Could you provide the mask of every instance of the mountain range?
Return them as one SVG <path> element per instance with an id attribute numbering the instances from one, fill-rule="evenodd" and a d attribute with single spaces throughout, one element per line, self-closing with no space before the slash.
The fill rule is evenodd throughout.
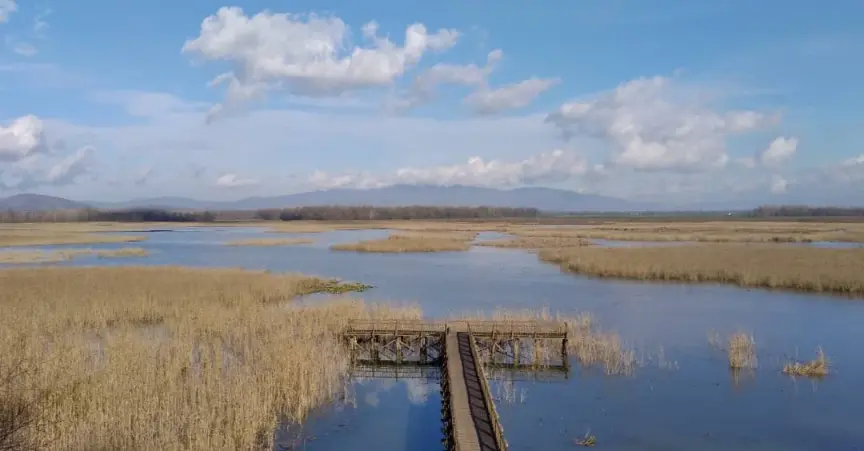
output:
<path id="1" fill-rule="evenodd" d="M 233 201 L 208 201 L 177 197 L 144 198 L 121 202 L 75 201 L 63 198 L 36 194 L 22 194 L 0 199 L 0 210 L 37 211 L 93 207 L 107 209 L 152 208 L 195 210 L 246 210 L 272 208 L 284 208 L 319 205 L 358 205 L 391 206 L 420 205 L 522 207 L 531 207 L 546 211 L 637 211 L 650 210 L 654 206 L 616 198 L 551 188 L 519 188 L 507 190 L 468 186 L 395 185 L 381 188 L 367 189 L 331 189 L 268 197 L 251 197 Z"/>

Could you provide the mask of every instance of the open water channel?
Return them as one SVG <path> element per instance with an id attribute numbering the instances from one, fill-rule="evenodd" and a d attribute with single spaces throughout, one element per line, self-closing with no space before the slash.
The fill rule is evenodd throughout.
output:
<path id="1" fill-rule="evenodd" d="M 140 245 L 152 254 L 145 258 L 107 259 L 80 258 L 61 265 L 156 265 L 223 266 L 298 272 L 364 282 L 376 287 L 362 295 L 366 300 L 420 303 L 427 317 L 445 317 L 452 313 L 545 307 L 564 314 L 590 312 L 603 329 L 616 331 L 641 354 L 657 357 L 661 350 L 665 363 L 651 358 L 631 376 L 605 376 L 601 370 L 584 370 L 575 365 L 568 380 L 556 382 L 517 381 L 512 384 L 495 381 L 492 389 L 511 450 L 579 450 L 574 441 L 588 431 L 598 439 L 596 449 L 621 451 L 718 450 L 864 450 L 864 301 L 830 296 L 765 291 L 717 285 L 688 285 L 601 280 L 565 273 L 526 251 L 477 247 L 468 252 L 417 254 L 372 254 L 328 251 L 330 244 L 385 237 L 387 230 L 339 231 L 311 235 L 315 244 L 280 247 L 238 247 L 221 245 L 228 240 L 292 235 L 237 228 L 202 228 L 150 233 L 144 242 L 86 246 L 100 250 Z M 280 449 L 310 450 L 413 451 L 440 450 L 440 397 L 437 381 L 411 380 L 370 380 L 354 383 L 354 406 L 336 405 L 320 409 L 303 428 L 279 436 Z M 751 376 L 732 378 L 725 355 L 709 347 L 707 335 L 714 330 L 724 336 L 739 329 L 754 333 L 760 365 Z M 787 357 L 813 358 L 817 346 L 823 346 L 836 372 L 823 380 L 794 379 L 779 373 Z M 83 246 L 44 246 L 50 250 Z"/>

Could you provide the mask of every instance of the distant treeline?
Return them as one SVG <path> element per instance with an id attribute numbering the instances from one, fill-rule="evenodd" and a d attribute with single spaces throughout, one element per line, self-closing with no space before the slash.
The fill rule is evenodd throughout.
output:
<path id="1" fill-rule="evenodd" d="M 331 220 L 335 221 L 350 220 L 398 220 L 451 219 L 502 218 L 512 218 L 539 217 L 540 211 L 534 208 L 463 207 L 413 206 L 398 207 L 346 206 L 311 206 L 283 209 L 258 210 L 259 219 L 272 220 L 280 219 L 284 221 L 305 220 Z"/>
<path id="2" fill-rule="evenodd" d="M 798 206 L 794 205 L 788 205 L 784 206 L 761 206 L 753 210 L 749 215 L 756 217 L 864 217 L 864 208 L 825 207 Z"/>
<path id="3" fill-rule="evenodd" d="M 464 207 L 410 206 L 402 207 L 340 206 L 312 206 L 294 208 L 239 211 L 175 211 L 160 209 L 149 209 L 108 210 L 86 209 L 43 211 L 0 211 L 0 222 L 8 223 L 45 222 L 200 222 L 227 221 L 270 220 L 292 221 L 303 220 L 324 220 L 335 221 L 358 220 L 398 220 L 526 218 L 538 217 L 540 213 L 539 209 L 528 208 Z"/>

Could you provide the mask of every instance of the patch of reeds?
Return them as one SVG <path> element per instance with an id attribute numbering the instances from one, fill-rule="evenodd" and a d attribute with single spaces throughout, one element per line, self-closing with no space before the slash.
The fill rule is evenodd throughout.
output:
<path id="1" fill-rule="evenodd" d="M 336 251 L 347 251 L 377 253 L 399 253 L 424 252 L 466 251 L 470 249 L 470 239 L 465 235 L 459 235 L 449 236 L 438 234 L 425 235 L 421 234 L 408 235 L 394 234 L 385 239 L 368 240 L 360 241 L 356 243 L 340 244 L 332 245 L 330 249 Z"/>
<path id="2" fill-rule="evenodd" d="M 864 249 L 832 249 L 770 245 L 688 245 L 669 247 L 649 247 L 615 248 L 587 247 L 540 251 L 540 260 L 558 264 L 565 270 L 600 277 L 610 277 L 649 281 L 702 282 L 735 284 L 741 286 L 864 295 Z"/>
<path id="3" fill-rule="evenodd" d="M 341 395 L 349 363 L 338 336 L 350 319 L 416 319 L 421 315 L 417 308 L 370 307 L 357 300 L 338 300 L 313 306 L 289 303 L 293 297 L 332 288 L 333 281 L 297 275 L 230 269 L 197 269 L 177 267 L 74 267 L 0 270 L 0 375 L 12 373 L 12 362 L 26 362 L 28 370 L 0 385 L 0 431 L 15 429 L 7 442 L 26 449 L 96 450 L 101 449 L 147 450 L 272 449 L 273 433 L 280 423 L 302 421 L 310 410 Z"/>
<path id="4" fill-rule="evenodd" d="M 817 357 L 813 360 L 807 362 L 801 361 L 791 361 L 786 363 L 783 368 L 783 373 L 792 376 L 798 376 L 820 378 L 828 375 L 830 371 L 829 365 L 829 361 L 821 347 L 817 348 Z"/>
<path id="5" fill-rule="evenodd" d="M 28 251 L 12 251 L 0 252 L 0 264 L 23 264 L 46 263 L 54 263 L 66 261 L 83 256 L 94 256 L 102 258 L 145 256 L 150 255 L 145 249 L 139 248 L 121 248 L 119 249 L 105 250 L 83 249 L 71 249 L 44 251 L 40 250 Z"/>
<path id="6" fill-rule="evenodd" d="M 730 368 L 737 370 L 744 369 L 755 369 L 758 363 L 755 346 L 755 341 L 753 337 L 743 332 L 736 332 L 729 337 L 728 342 L 728 358 Z"/>
<path id="7" fill-rule="evenodd" d="M 524 236 L 511 239 L 507 239 L 483 241 L 475 243 L 476 245 L 503 248 L 528 249 L 534 250 L 545 249 L 552 249 L 587 246 L 592 244 L 591 240 L 577 237 L 541 236 Z"/>
<path id="8" fill-rule="evenodd" d="M 585 227 L 540 228 L 529 226 L 514 226 L 507 231 L 517 236 L 530 237 L 546 237 L 598 239 L 617 241 L 734 243 L 739 242 L 766 243 L 798 243 L 820 241 L 864 242 L 864 224 L 844 224 L 816 223 L 812 224 L 765 222 L 702 222 L 698 223 L 680 223 L 635 225 L 631 224 L 614 224 Z"/>
<path id="9" fill-rule="evenodd" d="M 298 238 L 289 238 L 285 239 L 273 238 L 265 238 L 261 239 L 250 239 L 230 241 L 224 244 L 231 246 L 285 246 L 307 244 L 313 243 L 314 241 L 310 239 Z"/>

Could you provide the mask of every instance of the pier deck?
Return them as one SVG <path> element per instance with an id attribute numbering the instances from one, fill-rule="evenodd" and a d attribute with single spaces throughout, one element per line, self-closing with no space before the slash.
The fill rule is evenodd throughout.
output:
<path id="1" fill-rule="evenodd" d="M 442 394 L 442 412 L 445 434 L 445 449 L 459 451 L 504 451 L 507 447 L 483 367 L 487 364 L 498 371 L 512 369 L 520 372 L 559 370 L 567 375 L 567 323 L 551 321 L 447 321 L 433 322 L 401 321 L 352 321 L 343 334 L 351 352 L 352 361 L 360 375 L 373 376 L 381 374 L 391 377 L 402 375 L 425 377 L 440 375 Z M 550 366 L 549 362 L 539 362 L 539 342 L 560 339 L 560 364 Z M 534 360 L 526 363 L 526 355 L 530 358 L 530 352 L 525 352 L 520 356 L 524 340 L 534 345 Z M 501 362 L 495 357 L 503 357 L 505 361 Z"/>

